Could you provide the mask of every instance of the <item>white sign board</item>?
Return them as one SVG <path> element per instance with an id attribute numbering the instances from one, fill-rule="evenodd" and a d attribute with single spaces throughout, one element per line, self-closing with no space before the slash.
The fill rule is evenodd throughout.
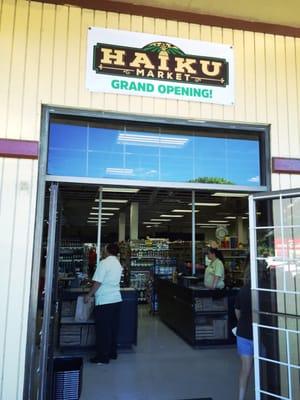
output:
<path id="1" fill-rule="evenodd" d="M 86 85 L 90 91 L 154 97 L 232 105 L 234 101 L 234 76 L 233 47 L 228 45 L 156 35 L 125 31 L 97 28 L 90 27 L 88 33 Z"/>

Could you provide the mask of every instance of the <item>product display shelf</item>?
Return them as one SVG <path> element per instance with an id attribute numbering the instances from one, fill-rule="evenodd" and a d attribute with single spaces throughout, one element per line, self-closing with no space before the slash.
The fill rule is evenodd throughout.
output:
<path id="1" fill-rule="evenodd" d="M 168 257 L 169 258 L 157 259 L 156 260 L 152 273 L 152 277 L 149 283 L 148 289 L 149 297 L 150 310 L 152 314 L 158 312 L 159 302 L 158 304 L 157 285 L 157 279 L 165 279 L 172 280 L 176 271 L 176 259 Z"/>
<path id="2" fill-rule="evenodd" d="M 75 277 L 77 273 L 83 273 L 86 268 L 86 259 L 84 249 L 84 245 L 76 240 L 62 240 L 59 249 L 59 278 Z"/>
<path id="3" fill-rule="evenodd" d="M 139 303 L 145 303 L 151 301 L 151 296 L 149 296 L 149 287 L 151 287 L 151 279 L 157 260 L 168 258 L 168 242 L 165 240 L 136 240 L 130 242 L 130 281 L 131 287 L 135 288 L 138 292 L 138 299 Z"/>
<path id="4" fill-rule="evenodd" d="M 220 248 L 221 251 L 225 260 L 226 284 L 231 287 L 239 287 L 243 285 L 243 281 L 245 269 L 245 262 L 248 252 L 248 248 Z"/>
<path id="5" fill-rule="evenodd" d="M 179 267 L 187 262 L 191 262 L 192 258 L 192 242 L 190 241 L 176 241 L 174 242 L 170 242 L 169 247 L 169 254 L 171 258 L 175 258 L 176 260 L 177 266 Z M 205 243 L 200 241 L 196 241 L 196 263 L 202 263 L 203 259 L 203 248 L 205 248 Z"/>

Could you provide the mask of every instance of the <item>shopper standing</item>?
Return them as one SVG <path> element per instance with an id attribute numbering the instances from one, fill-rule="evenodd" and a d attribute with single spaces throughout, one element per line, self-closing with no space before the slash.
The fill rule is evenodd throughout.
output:
<path id="1" fill-rule="evenodd" d="M 253 363 L 253 345 L 252 322 L 252 314 L 251 291 L 249 257 L 247 257 L 246 263 L 248 264 L 245 271 L 244 281 L 244 285 L 240 290 L 237 296 L 235 306 L 235 313 L 238 321 L 237 324 L 237 348 L 241 361 L 241 366 L 239 380 L 239 400 L 245 400 L 249 379 L 251 374 Z"/>
<path id="2" fill-rule="evenodd" d="M 205 287 L 212 289 L 223 289 L 225 285 L 224 282 L 224 260 L 222 254 L 218 249 L 210 247 L 208 251 L 208 257 L 210 261 L 209 265 L 206 267 L 204 277 L 204 283 Z"/>
<path id="3" fill-rule="evenodd" d="M 92 279 L 94 281 L 91 290 L 85 297 L 85 302 L 88 302 L 90 297 L 95 295 L 95 312 L 96 334 L 96 355 L 90 361 L 96 364 L 108 364 L 111 359 L 117 359 L 117 338 L 120 314 L 120 308 L 122 300 L 120 292 L 120 283 L 122 267 L 117 257 L 119 250 L 118 245 L 114 244 L 108 244 L 105 248 L 105 257 L 98 265 Z"/>

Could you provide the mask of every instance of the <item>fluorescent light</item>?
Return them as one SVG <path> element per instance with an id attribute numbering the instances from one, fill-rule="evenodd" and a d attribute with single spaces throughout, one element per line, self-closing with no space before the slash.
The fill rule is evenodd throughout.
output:
<path id="1" fill-rule="evenodd" d="M 210 196 L 225 197 L 247 197 L 250 195 L 247 193 L 240 193 L 224 192 L 217 192 L 213 194 Z"/>
<path id="2" fill-rule="evenodd" d="M 180 218 L 185 216 L 183 215 L 174 215 L 176 214 L 172 215 L 171 215 L 164 214 L 160 215 L 160 217 L 173 218 Z"/>
<path id="3" fill-rule="evenodd" d="M 235 220 L 237 218 L 234 216 L 228 216 L 224 218 L 227 219 Z"/>
<path id="4" fill-rule="evenodd" d="M 135 193 L 139 192 L 140 189 L 132 188 L 127 188 L 109 187 L 104 187 L 106 188 L 102 188 L 102 192 L 109 192 L 126 193 Z"/>
<path id="5" fill-rule="evenodd" d="M 133 175 L 133 169 L 123 168 L 106 168 L 106 174 L 115 175 L 124 175 L 128 176 L 129 175 Z"/>
<path id="6" fill-rule="evenodd" d="M 198 202 L 194 203 L 195 205 L 196 206 L 208 206 L 212 207 L 221 205 L 221 203 L 211 203 L 199 202 L 199 203 Z M 189 205 L 192 205 L 192 203 L 189 203 Z"/>
<path id="7" fill-rule="evenodd" d="M 111 216 L 115 214 L 113 213 L 107 213 L 105 212 L 100 214 L 103 216 L 104 215 L 108 215 Z M 90 215 L 93 215 L 98 216 L 99 214 L 98 213 L 90 212 Z"/>
<path id="8" fill-rule="evenodd" d="M 109 210 L 116 211 L 120 209 L 121 208 L 115 207 L 102 207 L 102 210 Z M 92 207 L 92 210 L 99 210 L 99 207 Z"/>
<path id="9" fill-rule="evenodd" d="M 211 226 L 215 227 L 218 225 L 214 223 L 196 223 L 197 226 Z"/>
<path id="10" fill-rule="evenodd" d="M 209 220 L 210 223 L 228 223 L 228 221 L 220 220 Z"/>
<path id="11" fill-rule="evenodd" d="M 183 212 L 192 213 L 192 210 L 188 209 L 175 209 L 171 211 L 174 212 Z M 199 210 L 195 210 L 196 213 L 200 211 Z"/>
<path id="12" fill-rule="evenodd" d="M 147 222 L 143 222 L 143 224 L 148 225 L 158 225 L 161 223 L 159 222 L 153 222 L 149 221 Z"/>
<path id="13" fill-rule="evenodd" d="M 125 144 L 130 145 L 151 147 L 156 146 L 172 148 L 179 148 L 184 146 L 189 140 L 188 138 L 179 137 L 175 136 L 171 137 L 172 136 L 156 135 L 137 134 L 129 133 L 119 133 L 117 144 Z"/>
<path id="14" fill-rule="evenodd" d="M 247 220 L 248 220 L 248 217 L 244 217 L 243 215 L 242 219 Z"/>
<path id="15" fill-rule="evenodd" d="M 163 218 L 159 219 L 152 218 L 151 221 L 157 221 L 168 222 L 172 220 L 170 219 L 161 219 Z"/>
<path id="16" fill-rule="evenodd" d="M 102 199 L 102 202 L 105 203 L 127 203 L 128 201 L 129 200 L 121 199 Z M 96 200 L 95 198 L 95 202 L 99 202 L 99 201 L 98 197 Z"/>
<path id="17" fill-rule="evenodd" d="M 150 225 L 146 225 L 146 228 L 152 228 L 154 226 Z"/>
<path id="18" fill-rule="evenodd" d="M 216 227 L 216 225 L 209 225 L 201 224 L 197 224 L 200 228 L 203 227 L 201 228 L 210 229 L 215 229 Z"/>

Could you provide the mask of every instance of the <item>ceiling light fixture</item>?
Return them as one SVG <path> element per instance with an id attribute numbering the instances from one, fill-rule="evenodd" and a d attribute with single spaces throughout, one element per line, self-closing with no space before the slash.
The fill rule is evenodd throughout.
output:
<path id="1" fill-rule="evenodd" d="M 224 223 L 228 223 L 228 221 L 220 220 L 210 220 L 207 222 L 214 223 L 219 224 L 219 223 L 223 224 Z"/>
<path id="2" fill-rule="evenodd" d="M 116 211 L 121 209 L 117 207 L 116 207 L 102 207 L 102 210 L 107 210 Z M 99 207 L 92 207 L 92 210 L 99 210 Z"/>
<path id="3" fill-rule="evenodd" d="M 224 218 L 227 219 L 235 220 L 237 217 L 233 216 L 228 216 Z"/>
<path id="4" fill-rule="evenodd" d="M 174 212 L 181 212 L 192 213 L 192 210 L 182 209 L 175 209 L 171 211 Z M 199 210 L 195 210 L 195 213 L 199 212 Z"/>
<path id="5" fill-rule="evenodd" d="M 161 216 L 160 214 L 160 217 L 173 218 L 180 218 L 185 216 L 183 215 L 177 215 L 173 214 L 175 215 L 171 214 L 173 215 L 162 214 Z"/>
<path id="6" fill-rule="evenodd" d="M 121 199 L 102 199 L 102 203 L 127 203 L 128 201 L 129 200 Z M 99 199 L 97 198 L 96 197 L 95 202 L 99 202 Z"/>
<path id="7" fill-rule="evenodd" d="M 224 192 L 217 192 L 213 194 L 210 196 L 217 197 L 247 197 L 250 195 L 247 193 L 240 193 Z"/>
<path id="8" fill-rule="evenodd" d="M 113 175 L 123 175 L 128 176 L 133 175 L 133 169 L 129 168 L 106 168 L 106 174 Z"/>
<path id="9" fill-rule="evenodd" d="M 212 203 L 198 202 L 193 203 L 196 205 L 194 206 L 204 206 L 213 207 L 221 205 L 221 203 Z M 189 203 L 189 205 L 192 205 L 192 203 Z"/>
<path id="10" fill-rule="evenodd" d="M 140 189 L 132 188 L 127 188 L 109 187 L 104 187 L 103 189 L 102 187 L 102 192 L 109 192 L 126 193 L 135 193 L 139 192 Z"/>
<path id="11" fill-rule="evenodd" d="M 157 218 L 152 218 L 151 221 L 156 221 L 169 222 L 172 220 L 170 219 L 162 219 L 164 218 L 157 219 L 159 218 L 155 219 Z"/>
<path id="12" fill-rule="evenodd" d="M 173 136 L 175 137 L 168 136 L 148 135 L 125 133 L 120 133 L 118 137 L 118 144 L 123 144 L 141 146 L 156 146 L 174 148 L 182 147 L 190 140 L 187 138 L 179 137 Z"/>
<path id="13" fill-rule="evenodd" d="M 161 222 L 156 222 L 146 221 L 148 222 L 143 222 L 143 224 L 148 225 L 159 225 L 160 223 Z"/>

